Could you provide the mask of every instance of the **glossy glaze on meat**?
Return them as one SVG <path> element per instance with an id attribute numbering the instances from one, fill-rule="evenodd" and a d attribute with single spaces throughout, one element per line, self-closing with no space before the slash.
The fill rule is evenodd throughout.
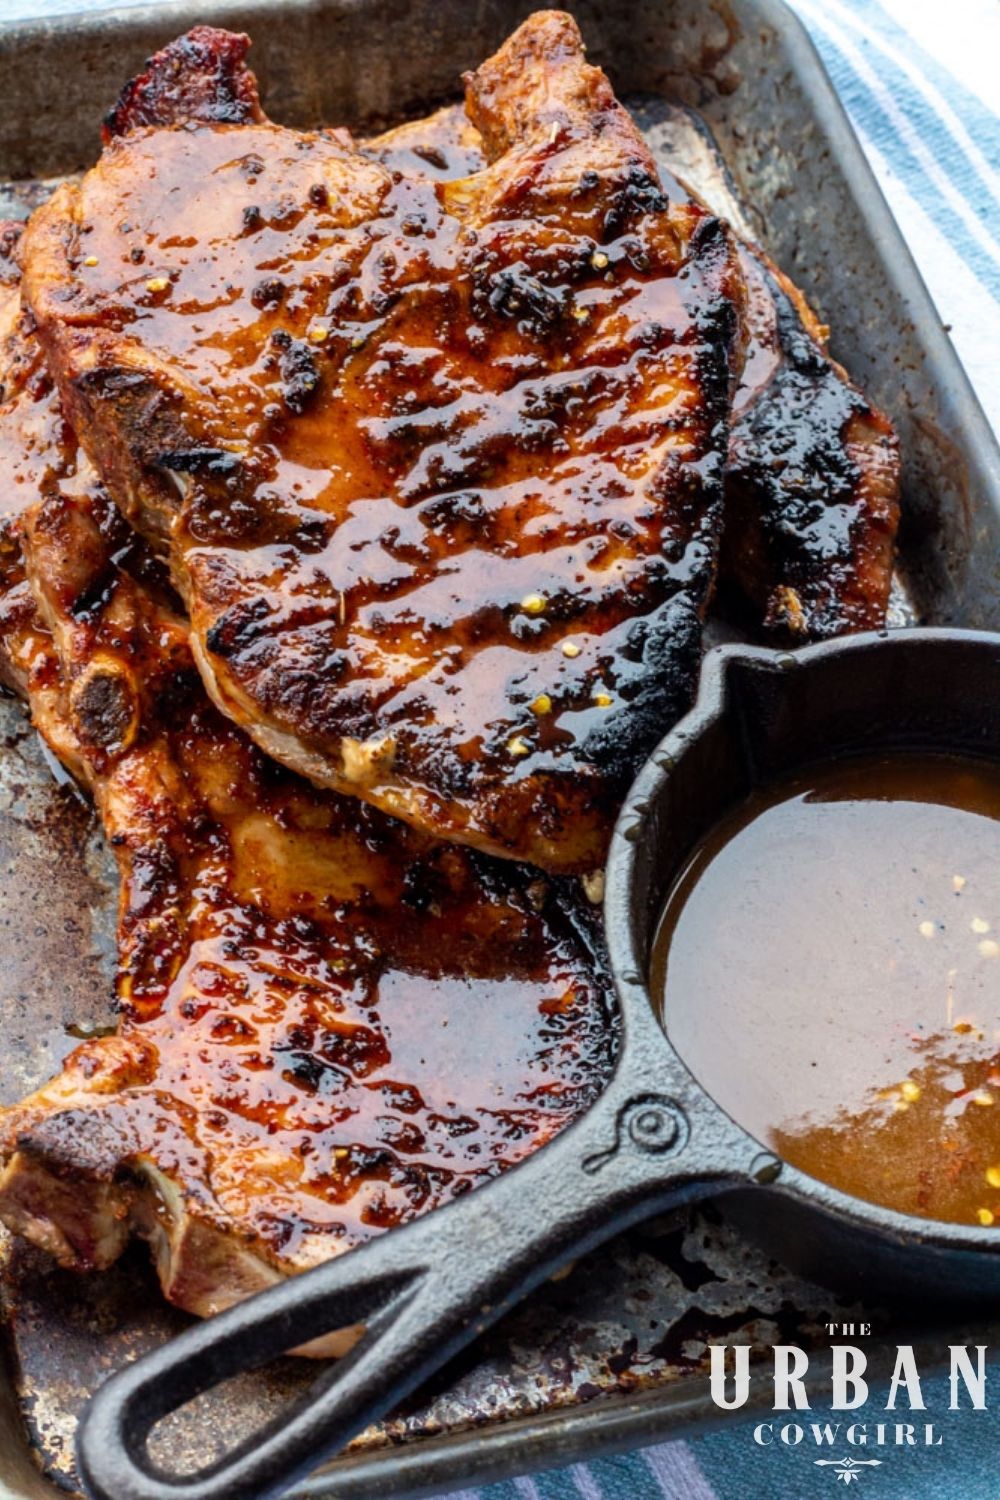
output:
<path id="1" fill-rule="evenodd" d="M 883 626 L 890 593 L 899 516 L 899 447 L 890 422 L 864 395 L 827 352 L 827 335 L 801 294 L 757 246 L 739 242 L 739 257 L 747 288 L 745 366 L 734 400 L 726 473 L 726 509 L 721 565 L 724 580 L 737 588 L 753 609 L 753 625 L 765 634 L 794 643 Z M 480 171 L 485 161 L 483 142 L 457 104 L 366 141 L 364 148 L 390 168 L 423 173 L 441 182 Z M 660 161 L 660 177 L 673 195 L 688 195 L 690 190 Z"/>
<path id="2" fill-rule="evenodd" d="M 49 626 L 65 714 L 122 870 L 118 1033 L 78 1047 L 57 1079 L 3 1116 L 0 1215 L 79 1269 L 109 1263 L 134 1232 L 152 1239 L 167 1296 L 202 1314 L 281 1274 L 314 1263 L 490 1178 L 544 1142 L 589 1102 L 606 1074 L 612 1039 L 599 965 L 568 919 L 554 912 L 545 885 L 459 849 L 443 848 L 357 801 L 314 789 L 271 763 L 207 702 L 189 656 L 186 629 L 109 562 L 108 542 L 83 505 L 52 497 L 24 523 L 27 565 Z"/>
<path id="3" fill-rule="evenodd" d="M 14 282 L 0 286 L 5 401 L 0 408 L 0 495 L 7 512 L 8 563 L 0 603 L 0 659 L 5 679 L 27 697 L 36 723 L 59 758 L 91 789 L 121 870 L 117 1034 L 86 1041 L 51 1082 L 0 1116 L 0 1218 L 71 1267 L 107 1266 L 136 1234 L 151 1240 L 166 1296 L 202 1315 L 486 1181 L 546 1141 L 591 1100 L 607 1076 L 616 1035 L 593 917 L 533 875 L 461 849 L 444 848 L 360 802 L 315 788 L 271 762 L 209 703 L 191 659 L 186 624 L 168 608 L 166 591 L 80 453 L 40 367 L 29 324 L 18 317 Z"/>
<path id="4" fill-rule="evenodd" d="M 85 494 L 98 484 L 96 473 L 81 453 L 62 415 L 59 401 L 20 301 L 20 271 L 15 257 L 23 225 L 0 222 L 0 683 L 24 697 L 32 695 L 36 720 L 74 774 L 81 774 L 73 737 L 66 730 L 60 709 L 58 683 L 46 633 L 40 626 L 32 592 L 25 572 L 18 527 L 24 510 L 56 486 L 66 486 L 67 492 Z"/>
<path id="5" fill-rule="evenodd" d="M 167 552 L 191 616 L 199 665 L 214 699 L 275 758 L 445 837 L 566 872 L 599 865 L 621 791 L 639 760 L 692 696 L 704 609 L 715 572 L 728 404 L 738 353 L 742 284 L 729 231 L 696 204 L 667 200 L 644 143 L 599 70 L 586 66 L 576 25 L 561 13 L 540 12 L 467 81 L 467 109 L 487 144 L 488 167 L 459 182 L 388 170 L 333 132 L 299 134 L 265 122 L 140 129 L 113 141 L 80 187 L 64 187 L 34 218 L 25 249 L 27 296 L 74 422 L 123 512 Z"/>
<path id="6" fill-rule="evenodd" d="M 852 631 L 879 628 L 884 624 L 892 579 L 899 514 L 899 448 L 889 418 L 870 402 L 826 351 L 825 334 L 801 295 L 760 250 L 744 244 L 740 255 L 748 288 L 749 356 L 734 408 L 726 478 L 726 518 L 722 562 L 723 575 L 738 585 L 765 631 L 790 642 L 824 639 Z"/>

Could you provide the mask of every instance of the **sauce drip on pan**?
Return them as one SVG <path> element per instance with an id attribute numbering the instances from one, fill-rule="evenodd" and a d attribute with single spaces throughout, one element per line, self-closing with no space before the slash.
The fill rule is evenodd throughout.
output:
<path id="1" fill-rule="evenodd" d="M 789 1163 L 851 1194 L 913 1215 L 1000 1227 L 1000 766 L 959 758 L 903 754 L 843 761 L 758 791 L 721 823 L 693 857 L 667 902 L 654 949 L 651 984 L 672 1042 L 708 1092 L 742 1124 Z"/>

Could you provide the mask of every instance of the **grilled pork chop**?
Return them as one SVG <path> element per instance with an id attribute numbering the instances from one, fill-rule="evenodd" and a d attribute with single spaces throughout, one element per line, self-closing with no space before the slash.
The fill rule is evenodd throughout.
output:
<path id="1" fill-rule="evenodd" d="M 726 475 L 726 520 L 721 569 L 751 602 L 765 630 L 793 641 L 822 639 L 884 625 L 892 579 L 899 514 L 899 446 L 889 419 L 867 399 L 826 349 L 826 334 L 800 293 L 758 248 L 741 244 L 741 260 L 748 289 L 748 359 L 735 401 Z"/>
<path id="2" fill-rule="evenodd" d="M 190 614 L 196 658 L 213 699 L 271 755 L 321 783 L 357 795 L 431 833 L 558 871 L 585 871 L 600 863 L 621 790 L 639 760 L 692 696 L 703 616 L 716 566 L 728 407 L 738 352 L 742 284 L 729 231 L 698 205 L 667 199 L 646 146 L 600 71 L 586 64 L 576 23 L 562 13 L 540 12 L 467 80 L 467 109 L 484 142 L 488 166 L 459 182 L 388 170 L 335 132 L 297 133 L 255 118 L 249 90 L 219 66 L 245 124 L 206 115 L 203 83 L 179 86 L 187 59 L 168 49 L 111 117 L 115 137 L 81 185 L 63 187 L 31 222 L 24 249 L 26 295 L 72 420 L 123 513 L 165 551 Z"/>
<path id="3" fill-rule="evenodd" d="M 725 479 L 725 511 L 721 572 L 751 603 L 763 631 L 794 640 L 820 639 L 883 625 L 891 586 L 899 511 L 899 447 L 888 418 L 864 396 L 827 352 L 826 334 L 803 297 L 760 248 L 741 240 L 737 249 L 748 290 L 746 360 L 734 400 Z M 419 173 L 443 182 L 480 172 L 486 163 L 482 139 L 462 107 L 454 104 L 363 143 L 366 151 L 392 170 Z M 691 190 L 660 160 L 660 177 L 675 197 L 691 196 Z"/>
<path id="4" fill-rule="evenodd" d="M 75 1269 L 107 1266 L 134 1234 L 150 1240 L 167 1298 L 203 1315 L 469 1189 L 523 1158 L 583 1109 L 606 1076 L 613 1040 L 600 959 L 585 922 L 555 913 L 544 882 L 466 850 L 443 847 L 358 801 L 315 788 L 271 762 L 209 703 L 191 660 L 187 626 L 168 608 L 126 528 L 76 448 L 24 322 L 15 326 L 10 285 L 0 287 L 4 402 L 0 408 L 0 495 L 9 513 L 0 652 L 5 678 L 27 696 L 39 727 L 59 757 L 91 788 L 121 871 L 117 1034 L 88 1041 L 71 1055 L 58 1076 L 20 1104 L 0 1112 L 0 1219 Z M 312 1352 L 337 1353 L 350 1339 L 324 1339 Z M 46 495 L 11 526 L 13 510 Z"/>

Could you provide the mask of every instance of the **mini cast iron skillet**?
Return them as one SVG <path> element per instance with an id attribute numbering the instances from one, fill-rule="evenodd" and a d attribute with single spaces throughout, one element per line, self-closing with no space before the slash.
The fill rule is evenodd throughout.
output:
<path id="1" fill-rule="evenodd" d="M 781 1163 L 734 1123 L 698 1084 L 667 1041 L 650 1003 L 645 970 L 667 888 L 687 855 L 728 808 L 756 784 L 834 755 L 899 747 L 957 751 L 1000 759 L 1000 635 L 909 630 L 892 635 L 864 636 L 784 655 L 765 650 L 724 648 L 707 657 L 697 706 L 660 745 L 633 787 L 615 830 L 608 873 L 605 918 L 625 1033 L 615 1073 L 603 1095 L 584 1117 L 512 1173 L 432 1214 L 261 1294 L 188 1332 L 115 1376 L 93 1397 L 79 1429 L 79 1460 L 86 1489 L 101 1500 L 235 1500 L 277 1494 L 389 1409 L 554 1270 L 640 1218 L 681 1202 L 736 1189 L 739 1214 L 777 1258 L 869 1299 L 929 1294 L 936 1304 L 1000 1298 L 1000 1231 L 903 1216 L 836 1191 Z M 350 1355 L 323 1370 L 306 1396 L 218 1464 L 189 1477 L 155 1469 L 145 1442 L 159 1418 L 224 1379 L 340 1326 L 362 1322 L 368 1331 Z"/>

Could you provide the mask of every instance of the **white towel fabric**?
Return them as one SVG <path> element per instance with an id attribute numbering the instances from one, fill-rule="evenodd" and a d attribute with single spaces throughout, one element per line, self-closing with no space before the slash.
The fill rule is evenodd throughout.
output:
<path id="1" fill-rule="evenodd" d="M 791 0 L 823 57 L 879 182 L 995 431 L 1000 432 L 1000 139 L 998 66 L 1000 62 L 1000 5 L 990 0 L 880 0 Z"/>

